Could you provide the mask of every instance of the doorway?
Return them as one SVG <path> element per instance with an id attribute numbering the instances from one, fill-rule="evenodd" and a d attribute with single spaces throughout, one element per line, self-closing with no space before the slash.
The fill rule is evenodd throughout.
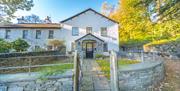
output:
<path id="1" fill-rule="evenodd" d="M 93 42 L 87 42 L 86 45 L 86 58 L 93 58 L 93 48 L 94 50 L 93 46 Z"/>

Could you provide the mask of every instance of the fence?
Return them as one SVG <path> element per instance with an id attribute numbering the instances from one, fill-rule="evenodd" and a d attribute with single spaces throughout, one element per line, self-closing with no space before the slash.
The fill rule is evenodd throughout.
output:
<path id="1" fill-rule="evenodd" d="M 16 89 L 23 89 L 23 91 L 30 91 L 30 90 L 34 91 L 38 89 L 41 90 L 41 89 L 45 89 L 45 91 L 48 89 L 54 89 L 66 91 L 72 91 L 72 87 L 73 82 L 72 79 L 73 59 L 73 55 L 65 56 L 67 55 L 53 55 L 49 56 L 30 56 L 20 57 L 4 58 L 0 58 L 0 91 L 10 91 L 8 90 L 15 91 L 20 91 Z M 37 79 L 46 79 L 49 81 L 38 82 Z M 62 75 L 57 75 L 60 74 Z M 33 82 L 33 86 L 32 84 Z"/>
<path id="2" fill-rule="evenodd" d="M 44 70 L 44 67 L 53 67 L 57 66 L 61 68 L 61 66 L 71 64 L 75 67 L 70 69 L 74 69 L 73 78 L 74 78 L 72 82 L 73 84 L 73 91 L 79 91 L 80 89 L 82 77 L 83 77 L 82 72 L 82 61 L 79 56 L 76 50 L 74 53 L 74 55 L 67 56 L 63 55 L 59 55 L 43 56 L 36 56 L 20 57 L 4 58 L 0 58 L 0 73 L 2 74 L 11 73 L 24 72 L 28 72 L 30 76 L 32 72 L 36 72 L 40 70 L 36 68 L 43 68 Z M 118 55 L 113 51 L 111 51 L 110 54 L 109 64 L 110 72 L 110 90 L 113 91 L 119 91 L 119 78 L 118 78 L 119 60 Z M 144 61 L 148 59 L 151 60 L 155 60 L 159 57 L 159 53 L 147 53 L 139 52 L 137 53 L 128 53 L 127 56 L 128 59 L 133 59 L 140 60 Z M 148 57 L 150 58 L 145 58 Z M 24 69 L 26 70 L 21 70 Z M 122 58 L 121 56 L 120 58 Z M 59 63 L 61 64 L 58 64 Z"/>
<path id="3" fill-rule="evenodd" d="M 35 56 L 21 57 L 5 58 L 0 58 L 0 72 L 1 74 L 10 73 L 23 72 L 27 72 L 27 69 L 30 74 L 32 69 L 35 70 L 32 68 L 34 68 L 38 69 L 36 68 L 48 67 L 57 66 L 61 65 L 72 64 L 73 60 L 72 62 L 72 56 L 58 55 L 53 55 L 49 56 Z M 20 70 L 20 69 L 24 69 L 25 70 Z"/>
<path id="4" fill-rule="evenodd" d="M 118 57 L 121 58 L 125 58 L 133 60 L 138 60 L 143 62 L 144 61 L 156 61 L 157 59 L 158 57 L 158 59 L 163 57 L 167 57 L 167 59 L 170 55 L 170 54 L 163 52 L 165 53 L 161 52 L 146 52 L 140 51 L 142 52 L 131 52 L 121 53 L 123 54 L 119 53 L 117 54 L 119 54 Z"/>
<path id="5" fill-rule="evenodd" d="M 82 78 L 82 61 L 80 61 L 80 58 L 78 53 L 76 52 L 78 51 L 75 51 L 74 58 L 74 81 L 73 86 L 74 84 L 73 88 L 74 86 L 73 91 L 80 91 L 80 85 Z"/>
<path id="6" fill-rule="evenodd" d="M 110 80 L 111 90 L 114 91 L 119 91 L 120 89 L 124 91 L 131 91 L 127 89 L 133 89 L 135 88 L 130 86 L 133 85 L 138 87 L 137 88 L 143 89 L 147 89 L 148 86 L 151 86 L 149 85 L 140 87 L 139 88 L 138 85 L 134 84 L 133 81 L 129 81 L 128 79 L 125 78 L 133 79 L 134 81 L 136 80 L 141 84 L 147 84 L 148 82 L 152 84 L 154 83 L 158 83 L 158 81 L 162 80 L 164 76 L 164 70 L 162 61 L 164 56 L 165 56 L 169 55 L 165 53 L 151 52 L 130 52 L 125 55 L 127 56 L 117 56 L 117 54 L 113 51 L 112 50 L 110 57 Z M 151 78 L 148 74 L 152 73 L 148 71 L 150 71 L 153 70 L 152 76 L 154 76 L 154 78 L 150 80 L 143 82 L 139 80 L 144 80 L 139 77 L 135 77 L 137 76 L 141 76 L 141 77 L 145 76 L 144 78 L 145 79 Z M 126 61 L 124 67 L 125 66 L 127 67 L 131 67 L 126 69 L 125 70 L 124 68 L 122 72 L 118 71 L 122 69 L 121 68 L 120 66 L 124 66 L 119 63 L 121 60 L 123 61 Z M 137 61 L 141 61 L 142 64 L 137 64 L 136 64 L 136 60 Z M 135 64 L 135 65 L 127 66 L 127 64 Z M 143 71 L 139 71 L 135 69 L 140 69 Z M 121 81 L 125 83 L 127 85 L 124 85 Z M 121 88 L 121 87 L 122 83 L 124 87 Z M 129 60 L 133 60 L 129 62 L 127 62 Z M 123 60 L 121 59 L 125 59 L 124 58 L 128 60 Z M 137 68 L 136 65 L 139 66 Z M 152 69 L 155 68 L 157 69 Z M 149 70 L 148 68 L 149 66 Z M 146 76 L 144 75 L 148 75 Z M 147 73 L 146 72 L 147 70 Z M 133 74 L 135 75 L 132 75 Z M 131 75 L 133 76 L 130 76 Z"/>
<path id="7" fill-rule="evenodd" d="M 58 51 L 42 51 L 38 52 L 21 52 L 7 53 L 0 53 L 0 58 L 6 58 L 15 57 L 19 57 L 32 56 L 46 56 L 50 55 L 48 56 L 53 55 L 65 55 L 65 53 Z"/>
<path id="8" fill-rule="evenodd" d="M 110 60 L 110 71 L 111 75 L 110 73 L 110 78 L 111 82 L 110 80 L 111 84 L 111 90 L 114 91 L 119 91 L 119 87 L 118 82 L 119 84 L 118 79 L 118 65 L 117 54 L 113 51 L 111 51 Z"/>

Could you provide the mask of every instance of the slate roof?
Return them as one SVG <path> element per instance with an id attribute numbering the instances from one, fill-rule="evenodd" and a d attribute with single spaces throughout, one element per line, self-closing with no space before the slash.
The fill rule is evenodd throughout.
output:
<path id="1" fill-rule="evenodd" d="M 38 24 L 34 23 L 31 24 L 32 23 L 30 23 L 28 24 L 12 24 L 0 25 L 0 28 L 37 28 L 50 29 L 60 29 L 61 28 L 60 24 L 56 23 L 50 23 L 46 24 L 40 23 L 42 24 L 36 23 Z"/>
<path id="2" fill-rule="evenodd" d="M 102 14 L 90 8 L 88 9 L 87 9 L 73 16 L 66 19 L 60 22 L 63 23 L 76 17 L 82 14 L 87 12 L 88 11 L 92 11 L 97 14 L 115 23 L 119 23 L 117 21 L 113 20 Z"/>

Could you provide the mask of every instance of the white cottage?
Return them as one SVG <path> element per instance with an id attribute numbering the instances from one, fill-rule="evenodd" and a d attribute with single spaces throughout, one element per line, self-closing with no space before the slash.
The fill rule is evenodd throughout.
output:
<path id="1" fill-rule="evenodd" d="M 47 48 L 47 44 L 49 39 L 52 39 L 65 40 L 66 50 L 68 52 L 75 51 L 73 50 L 77 49 L 81 56 L 84 57 L 88 58 L 92 58 L 97 54 L 108 54 L 108 51 L 112 50 L 119 51 L 119 41 L 118 24 L 116 21 L 112 20 L 105 16 L 99 13 L 92 9 L 88 9 L 86 10 L 81 12 L 71 17 L 60 22 L 60 24 L 49 23 L 47 24 L 22 24 L 2 25 L 0 27 L 0 38 L 4 38 L 9 41 L 10 41 L 14 40 L 18 38 L 22 38 L 26 40 L 31 46 L 29 49 L 29 51 L 36 47 Z"/>

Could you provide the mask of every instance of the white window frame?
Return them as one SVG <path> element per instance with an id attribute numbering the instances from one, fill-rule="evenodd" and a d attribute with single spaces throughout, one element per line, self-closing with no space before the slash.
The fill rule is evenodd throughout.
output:
<path id="1" fill-rule="evenodd" d="M 10 39 L 10 34 L 11 30 L 6 30 L 5 33 L 5 39 Z"/>
<path id="2" fill-rule="evenodd" d="M 109 44 L 105 43 L 103 45 L 103 50 L 104 52 L 108 52 L 108 45 Z"/>
<path id="3" fill-rule="evenodd" d="M 79 27 L 72 27 L 72 36 L 79 36 Z"/>
<path id="4" fill-rule="evenodd" d="M 108 34 L 107 27 L 101 27 L 101 36 L 107 37 Z"/>
<path id="5" fill-rule="evenodd" d="M 23 34 L 22 37 L 23 39 L 27 39 L 28 35 L 28 30 L 23 30 Z"/>
<path id="6" fill-rule="evenodd" d="M 91 27 L 86 27 L 86 34 L 92 33 L 93 28 Z"/>
<path id="7" fill-rule="evenodd" d="M 51 39 L 55 38 L 54 37 L 54 31 L 53 30 L 49 30 L 48 38 Z"/>
<path id="8" fill-rule="evenodd" d="M 40 39 L 41 37 L 41 30 L 36 30 L 36 39 Z"/>

